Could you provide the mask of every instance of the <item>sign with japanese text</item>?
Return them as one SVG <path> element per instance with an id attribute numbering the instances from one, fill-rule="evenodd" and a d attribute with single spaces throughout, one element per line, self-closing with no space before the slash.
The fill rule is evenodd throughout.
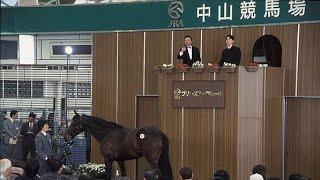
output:
<path id="1" fill-rule="evenodd" d="M 50 32 L 80 32 L 111 31 L 123 31 L 162 30 L 174 30 L 188 28 L 208 28 L 238 26 L 275 24 L 288 23 L 315 22 L 320 22 L 320 1 L 304 0 L 242 0 L 238 1 L 232 0 L 182 0 L 178 1 L 141 2 L 127 3 L 117 3 L 89 5 L 55 6 L 29 7 L 1 7 L 1 34 L 37 33 Z"/>
<path id="2" fill-rule="evenodd" d="M 208 108 L 224 108 L 225 90 L 225 81 L 220 80 L 210 81 L 203 81 L 197 80 L 199 81 L 173 81 L 173 107 L 187 107 Z"/>

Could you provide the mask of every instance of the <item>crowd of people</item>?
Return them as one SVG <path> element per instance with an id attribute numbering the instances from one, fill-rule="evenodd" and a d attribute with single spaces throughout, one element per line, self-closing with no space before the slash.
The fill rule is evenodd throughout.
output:
<path id="1" fill-rule="evenodd" d="M 251 176 L 247 178 L 250 180 L 280 180 L 280 178 L 278 177 L 268 177 L 267 179 L 267 172 L 266 168 L 262 165 L 257 165 L 252 168 Z M 161 176 L 160 172 L 154 169 L 150 169 L 152 170 L 147 170 L 144 174 L 144 180 L 161 180 L 165 178 L 161 177 Z M 183 167 L 180 169 L 179 176 L 179 180 L 192 180 L 193 178 L 193 174 L 192 170 L 188 167 Z M 222 169 L 215 171 L 211 179 L 214 180 L 229 180 L 231 179 L 228 172 L 225 170 Z M 311 180 L 311 179 L 300 174 L 293 174 L 289 176 L 289 180 Z"/>
<path id="2" fill-rule="evenodd" d="M 10 118 L 3 120 L 4 137 L 3 141 L 5 149 L 5 153 L 3 157 L 0 157 L 0 180 L 6 180 L 15 179 L 20 180 L 41 179 L 39 180 L 68 179 L 75 179 L 62 173 L 63 165 L 63 160 L 52 152 L 52 146 L 50 134 L 48 132 L 49 128 L 48 121 L 41 117 L 36 123 L 36 114 L 31 111 L 26 122 L 21 125 L 17 120 L 19 111 L 13 110 L 10 113 Z M 267 169 L 262 165 L 255 165 L 252 170 L 252 175 L 247 179 L 254 180 L 280 180 L 280 177 L 267 177 Z M 165 179 L 157 169 L 146 170 L 144 174 L 144 180 L 160 180 Z M 13 153 L 18 142 L 19 137 L 22 137 L 22 155 L 23 165 L 19 164 L 19 162 L 14 160 Z M 180 168 L 179 179 L 182 180 L 193 180 L 193 174 L 191 169 L 187 167 Z M 212 177 L 213 180 L 229 180 L 230 177 L 227 171 L 222 169 L 215 171 Z M 311 179 L 298 174 L 291 174 L 288 180 L 309 180 Z M 95 179 L 91 173 L 83 173 L 76 179 L 85 180 Z"/>

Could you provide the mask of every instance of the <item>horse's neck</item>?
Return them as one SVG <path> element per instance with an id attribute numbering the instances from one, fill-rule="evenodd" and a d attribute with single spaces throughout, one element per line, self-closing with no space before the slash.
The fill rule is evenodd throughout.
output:
<path id="1" fill-rule="evenodd" d="M 116 127 L 110 122 L 106 121 L 103 125 L 99 124 L 95 124 L 94 119 L 95 118 L 91 117 L 93 119 L 87 119 L 87 122 L 85 123 L 89 130 L 92 136 L 100 143 L 102 142 L 104 137 L 113 131 L 113 130 L 120 129 L 120 127 Z"/>

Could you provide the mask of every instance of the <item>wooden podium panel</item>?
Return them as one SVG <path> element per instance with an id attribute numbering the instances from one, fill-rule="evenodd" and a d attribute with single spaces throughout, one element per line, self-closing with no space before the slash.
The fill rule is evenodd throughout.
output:
<path id="1" fill-rule="evenodd" d="M 166 133 L 169 138 L 170 144 L 170 156 L 172 165 L 174 172 L 174 177 L 178 177 L 179 169 L 183 166 L 191 167 L 194 173 L 194 179 L 207 179 L 212 177 L 214 171 L 220 169 L 224 169 L 229 172 L 231 179 L 245 180 L 249 178 L 253 166 L 257 164 L 262 164 L 267 167 L 269 176 L 274 176 L 281 177 L 281 97 L 283 96 L 284 70 L 280 68 L 267 68 L 259 67 L 256 72 L 249 72 L 243 67 L 237 67 L 236 72 L 232 73 L 221 71 L 217 73 L 211 73 L 206 69 L 200 73 L 189 71 L 185 73 L 174 72 L 170 73 L 158 73 L 159 93 L 161 121 L 161 129 Z M 172 104 L 173 93 L 172 80 L 223 80 L 226 82 L 225 101 L 225 108 L 174 108 Z"/>

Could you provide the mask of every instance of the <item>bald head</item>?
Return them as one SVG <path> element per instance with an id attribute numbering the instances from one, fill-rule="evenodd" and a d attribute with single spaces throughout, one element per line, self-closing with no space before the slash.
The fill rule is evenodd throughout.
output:
<path id="1" fill-rule="evenodd" d="M 0 162 L 0 172 L 1 174 L 5 174 L 12 166 L 11 161 L 8 159 L 1 159 Z"/>

